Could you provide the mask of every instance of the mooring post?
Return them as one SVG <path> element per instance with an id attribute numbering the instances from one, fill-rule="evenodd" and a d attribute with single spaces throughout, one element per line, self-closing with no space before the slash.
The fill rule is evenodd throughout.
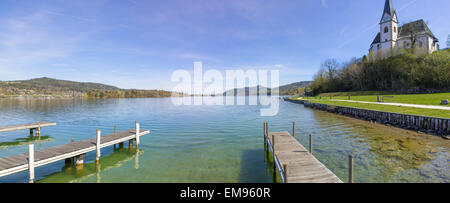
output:
<path id="1" fill-rule="evenodd" d="M 99 163 L 100 158 L 101 154 L 100 146 L 101 142 L 101 132 L 98 128 L 96 131 L 96 163 Z"/>
<path id="2" fill-rule="evenodd" d="M 133 139 L 130 139 L 129 142 L 129 149 L 132 149 L 133 147 Z"/>
<path id="3" fill-rule="evenodd" d="M 118 124 L 114 124 L 114 137 L 116 135 L 117 125 Z M 116 149 L 116 144 L 114 144 L 114 152 Z"/>
<path id="4" fill-rule="evenodd" d="M 29 173 L 29 183 L 33 183 L 35 178 L 34 171 L 34 145 L 31 141 L 29 144 L 29 155 L 28 159 Z"/>
<path id="5" fill-rule="evenodd" d="M 264 140 L 264 163 L 266 163 L 266 155 L 265 157 L 266 149 L 266 122 L 264 122 L 263 126 L 264 126 L 263 130 Z"/>
<path id="6" fill-rule="evenodd" d="M 136 122 L 135 120 L 136 139 L 136 148 L 138 148 L 138 146 L 140 143 L 140 137 L 139 139 L 140 135 L 140 125 L 137 120 Z"/>
<path id="7" fill-rule="evenodd" d="M 40 129 L 41 131 L 40 126 L 40 115 L 38 118 L 38 127 L 36 131 L 36 134 L 39 138 L 40 136 Z"/>
<path id="8" fill-rule="evenodd" d="M 284 164 L 283 169 L 284 167 L 284 171 L 285 183 L 288 183 L 288 165 L 286 164 Z"/>
<path id="9" fill-rule="evenodd" d="M 72 138 L 71 143 L 74 143 L 74 138 Z"/>
<path id="10" fill-rule="evenodd" d="M 30 128 L 30 137 L 32 138 L 34 135 L 34 129 L 32 128 Z"/>
<path id="11" fill-rule="evenodd" d="M 353 183 L 353 155 L 349 155 L 349 181 L 348 179 L 349 183 Z"/>
<path id="12" fill-rule="evenodd" d="M 272 136 L 272 146 L 273 162 L 273 174 L 276 174 L 276 162 L 275 147 L 275 138 L 276 137 Z"/>
<path id="13" fill-rule="evenodd" d="M 310 134 L 309 137 L 309 153 L 312 154 L 312 134 Z"/>
<path id="14" fill-rule="evenodd" d="M 295 120 L 293 123 L 292 136 L 295 137 Z"/>
<path id="15" fill-rule="evenodd" d="M 76 167 L 78 168 L 82 168 L 84 164 L 84 159 L 86 156 L 86 154 L 80 154 L 82 155 L 78 155 L 76 158 Z"/>

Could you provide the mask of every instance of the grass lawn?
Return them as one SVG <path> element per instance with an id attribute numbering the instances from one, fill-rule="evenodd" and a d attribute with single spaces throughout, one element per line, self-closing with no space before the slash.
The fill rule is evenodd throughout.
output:
<path id="1" fill-rule="evenodd" d="M 406 95 L 384 94 L 380 94 L 380 100 L 383 99 L 383 102 L 400 103 L 412 104 L 429 105 L 440 105 L 441 100 L 450 99 L 450 93 L 436 93 L 434 94 L 412 94 Z M 360 101 L 377 102 L 377 94 L 371 95 L 365 95 L 371 93 L 377 93 L 375 92 L 369 92 L 362 95 L 355 95 L 362 92 L 349 92 L 344 97 L 344 93 L 333 93 L 321 94 L 318 96 L 312 98 L 316 99 L 320 99 L 320 96 L 322 96 L 322 100 L 330 100 L 330 96 L 332 96 L 332 99 L 343 100 L 348 100 L 348 95 L 351 95 L 351 100 Z M 393 96 L 393 98 L 382 98 L 382 96 Z"/>
<path id="2" fill-rule="evenodd" d="M 310 101 L 314 103 L 320 103 L 339 106 L 350 107 L 365 109 L 382 111 L 389 112 L 406 114 L 415 115 L 427 116 L 431 117 L 450 118 L 450 111 L 446 110 L 430 109 L 419 108 L 409 107 L 396 106 L 377 104 L 369 104 L 349 102 L 337 101 L 323 100 L 319 100 L 311 99 Z"/>
<path id="3" fill-rule="evenodd" d="M 356 101 L 360 101 L 377 102 L 377 94 L 382 92 L 350 92 L 346 93 L 332 93 L 320 94 L 320 96 L 310 97 L 311 102 L 327 104 L 339 106 L 351 107 L 374 110 L 398 113 L 407 114 L 427 116 L 436 117 L 446 118 L 450 118 L 450 111 L 446 110 L 428 109 L 409 107 L 393 106 L 389 105 L 375 104 L 367 104 L 351 102 L 339 101 L 331 101 L 329 96 L 332 96 L 332 99 L 344 100 L 348 100 L 348 95 L 351 95 L 351 100 Z M 445 99 L 450 99 L 450 93 L 438 93 L 434 94 L 420 94 L 400 95 L 396 95 L 380 94 L 380 100 L 382 96 L 393 96 L 393 98 L 385 98 L 383 102 L 400 103 L 410 104 L 431 105 L 440 105 L 441 101 Z M 292 99 L 299 99 L 297 97 Z M 322 99 L 319 97 L 322 96 Z"/>

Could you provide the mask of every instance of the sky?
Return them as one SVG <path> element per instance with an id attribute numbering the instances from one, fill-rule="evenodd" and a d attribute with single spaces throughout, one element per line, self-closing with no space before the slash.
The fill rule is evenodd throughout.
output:
<path id="1" fill-rule="evenodd" d="M 211 69 L 223 70 L 234 69 L 278 69 L 280 73 L 280 83 L 285 84 L 313 79 L 322 62 L 330 57 L 342 62 L 367 54 L 370 44 L 378 31 L 385 0 L 163 0 L 78 0 L 74 1 L 60 0 L 0 0 L 0 81 L 19 80 L 44 77 L 85 82 L 97 82 L 117 86 L 121 88 L 156 89 L 170 90 L 175 84 L 169 80 L 175 70 L 182 69 L 193 71 L 193 62 L 202 61 L 204 71 Z M 450 2 L 446 0 L 392 0 L 401 24 L 420 19 L 424 19 L 439 40 L 441 48 L 446 46 L 447 37 L 450 33 Z"/>

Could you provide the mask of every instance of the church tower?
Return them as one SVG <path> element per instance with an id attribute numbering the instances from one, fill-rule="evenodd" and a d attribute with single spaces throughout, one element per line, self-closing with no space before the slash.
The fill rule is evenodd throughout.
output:
<path id="1" fill-rule="evenodd" d="M 393 49 L 396 45 L 398 37 L 398 21 L 396 12 L 393 7 L 392 0 L 386 0 L 384 10 L 381 21 L 380 22 L 380 37 L 381 49 L 384 53 Z"/>

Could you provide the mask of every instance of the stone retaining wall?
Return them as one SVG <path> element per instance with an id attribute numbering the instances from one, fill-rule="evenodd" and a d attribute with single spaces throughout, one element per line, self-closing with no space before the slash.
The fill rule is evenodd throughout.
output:
<path id="1" fill-rule="evenodd" d="M 308 101 L 296 100 L 285 100 L 293 103 L 304 104 L 304 106 L 320 110 L 322 110 L 338 114 L 352 117 L 369 121 L 374 121 L 378 123 L 387 124 L 403 128 L 408 129 L 441 135 L 445 136 L 450 134 L 450 119 L 431 117 L 412 115 L 395 113 L 372 110 L 362 109 L 349 107 L 345 107 L 323 104 L 316 103 L 312 103 Z"/>

